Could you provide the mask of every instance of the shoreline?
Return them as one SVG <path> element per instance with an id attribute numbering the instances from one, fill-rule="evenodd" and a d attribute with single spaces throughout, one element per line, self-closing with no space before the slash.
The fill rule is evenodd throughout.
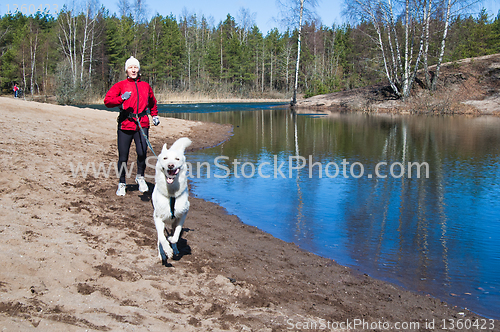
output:
<path id="1" fill-rule="evenodd" d="M 174 104 L 195 104 L 216 103 L 222 103 L 220 104 L 229 103 L 285 103 L 290 102 L 282 99 L 262 98 L 239 99 L 237 98 L 229 98 L 227 99 L 223 99 L 203 100 L 169 101 L 158 102 L 158 104 L 169 104 L 167 105 Z"/>
<path id="2" fill-rule="evenodd" d="M 406 102 L 402 101 L 393 94 L 392 89 L 388 84 L 382 84 L 316 96 L 299 101 L 295 107 L 298 110 L 306 108 L 333 113 L 344 112 L 357 112 L 373 114 L 381 113 L 396 114 L 457 115 L 470 115 L 474 116 L 489 115 L 500 116 L 500 89 L 499 85 L 500 53 L 474 58 L 464 59 L 457 62 L 444 63 L 441 68 L 437 91 L 430 91 L 423 88 L 425 80 L 422 69 L 418 72 L 419 76 L 413 85 L 411 93 Z M 430 66 L 428 71 L 433 75 L 434 66 Z"/>
<path id="3" fill-rule="evenodd" d="M 196 98 L 191 95 L 185 96 L 182 94 L 176 97 L 175 93 L 173 98 L 165 98 L 161 96 L 156 100 L 158 104 L 172 105 L 179 104 L 226 103 L 289 103 L 289 99 L 273 98 L 239 98 L 235 97 L 219 98 L 208 98 L 210 97 Z M 61 105 L 57 104 L 55 95 L 34 95 L 33 100 L 31 100 L 31 96 L 18 98 L 20 100 L 44 103 L 61 106 L 71 106 L 69 105 Z M 103 105 L 104 96 L 101 98 L 92 98 L 86 103 L 77 105 L 75 106 L 96 105 Z M 14 99 L 13 95 L 10 94 L 6 95 L 0 95 L 0 98 L 9 98 Z"/>
<path id="4" fill-rule="evenodd" d="M 140 194 L 130 178 L 126 197 L 115 196 L 117 179 L 89 176 L 85 178 L 73 177 L 68 167 L 70 161 L 116 163 L 116 114 L 89 109 L 84 112 L 79 108 L 0 98 L 2 121 L 12 127 L 11 134 L 0 141 L 2 156 L 2 180 L 0 240 L 0 262 L 5 268 L 0 274 L 0 323 L 9 330 L 54 330 L 77 331 L 88 329 L 101 331 L 138 329 L 184 331 L 215 330 L 283 331 L 302 330 L 307 322 L 381 322 L 390 324 L 416 322 L 422 324 L 419 330 L 439 330 L 438 323 L 468 319 L 494 324 L 494 330 L 500 330 L 500 322 L 489 320 L 469 311 L 452 307 L 431 296 L 414 293 L 393 284 L 378 280 L 301 249 L 293 243 L 284 242 L 252 226 L 248 226 L 216 204 L 191 196 L 191 207 L 179 247 L 182 256 L 162 267 L 156 252 L 156 237 L 149 194 Z M 166 142 L 170 144 L 182 135 L 193 139 L 192 150 L 220 144 L 231 136 L 231 126 L 162 117 L 162 123 L 150 131 L 155 152 Z M 357 330 L 352 326 L 337 324 L 336 330 Z M 132 147 L 129 162 L 135 159 Z M 436 322 L 435 329 L 429 327 L 430 322 Z M 151 190 L 154 184 L 148 181 Z"/>

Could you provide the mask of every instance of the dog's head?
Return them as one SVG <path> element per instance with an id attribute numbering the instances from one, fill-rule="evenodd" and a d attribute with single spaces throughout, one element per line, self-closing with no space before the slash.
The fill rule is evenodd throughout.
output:
<path id="1" fill-rule="evenodd" d="M 181 171 L 185 171 L 186 167 L 185 165 L 186 159 L 184 154 L 185 150 L 192 142 L 189 138 L 184 137 L 179 139 L 168 149 L 165 143 L 161 152 L 158 157 L 157 166 L 165 175 L 168 184 L 172 184 L 177 176 Z"/>

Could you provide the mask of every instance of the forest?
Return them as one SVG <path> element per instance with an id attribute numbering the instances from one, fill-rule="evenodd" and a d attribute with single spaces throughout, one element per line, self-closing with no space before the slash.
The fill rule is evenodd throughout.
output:
<path id="1" fill-rule="evenodd" d="M 63 9 L 55 16 L 40 11 L 30 15 L 20 12 L 4 15 L 0 20 L 0 88 L 2 94 L 12 94 L 12 85 L 17 84 L 27 98 L 38 96 L 53 97 L 60 104 L 88 103 L 102 98 L 111 85 L 124 78 L 124 62 L 131 54 L 140 60 L 142 78 L 152 86 L 159 100 L 168 93 L 200 93 L 211 97 L 266 98 L 290 99 L 294 86 L 298 36 L 301 32 L 300 62 L 297 91 L 305 97 L 356 88 L 387 81 L 380 55 L 381 48 L 372 41 L 378 28 L 372 21 L 361 19 L 354 23 L 337 26 L 325 26 L 318 20 L 305 20 L 301 26 L 284 30 L 274 29 L 265 34 L 245 16 L 237 21 L 230 13 L 225 20 L 215 24 L 202 15 L 186 14 L 179 17 L 155 15 L 149 19 L 128 13 L 110 14 L 106 8 L 87 5 L 78 10 Z M 500 52 L 500 13 L 495 17 L 489 17 L 483 9 L 479 14 L 463 13 L 450 18 L 442 61 L 446 62 Z M 428 18 L 428 65 L 435 64 L 439 59 L 444 15 L 434 14 Z"/>

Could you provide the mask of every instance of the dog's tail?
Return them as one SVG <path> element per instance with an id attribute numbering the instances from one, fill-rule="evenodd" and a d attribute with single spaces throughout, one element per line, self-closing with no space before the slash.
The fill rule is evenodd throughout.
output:
<path id="1" fill-rule="evenodd" d="M 170 149 L 173 150 L 179 151 L 182 153 L 184 153 L 185 149 L 189 146 L 190 146 L 192 142 L 189 138 L 185 137 L 181 137 L 183 138 L 180 138 L 176 141 L 173 144 Z M 166 149 L 166 143 L 163 148 Z"/>

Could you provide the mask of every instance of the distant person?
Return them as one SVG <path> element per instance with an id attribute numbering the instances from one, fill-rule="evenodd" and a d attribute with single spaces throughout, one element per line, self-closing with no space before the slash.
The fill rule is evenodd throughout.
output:
<path id="1" fill-rule="evenodd" d="M 17 98 L 18 96 L 19 86 L 18 88 L 17 84 L 14 84 L 13 90 L 14 92 L 14 97 Z"/>
<path id="2" fill-rule="evenodd" d="M 157 126 L 160 122 L 158 117 L 157 104 L 153 91 L 149 84 L 140 80 L 140 62 L 132 56 L 125 62 L 125 71 L 127 75 L 127 79 L 114 84 L 105 96 L 104 103 L 108 108 L 119 107 L 121 111 L 118 117 L 118 127 L 117 134 L 118 154 L 119 184 L 115 195 L 124 196 L 126 192 L 126 168 L 128 160 L 131 143 L 134 139 L 137 155 L 137 173 L 135 181 L 139 186 L 139 192 L 148 192 L 148 186 L 144 178 L 144 174 L 146 166 L 147 147 L 147 143 L 145 138 L 142 134 L 137 120 L 138 118 L 145 134 L 149 138 L 149 131 L 150 123 L 147 111 L 150 110 L 154 125 Z"/>

